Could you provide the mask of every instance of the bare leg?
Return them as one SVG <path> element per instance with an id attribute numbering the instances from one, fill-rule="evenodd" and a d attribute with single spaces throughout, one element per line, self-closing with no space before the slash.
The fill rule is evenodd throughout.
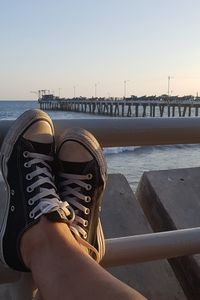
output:
<path id="1" fill-rule="evenodd" d="M 133 289 L 129 287 L 111 275 L 100 266 L 83 251 L 71 233 L 67 225 L 63 223 L 54 223 L 50 222 L 43 216 L 39 223 L 26 232 L 22 238 L 21 245 L 21 252 L 25 263 L 31 270 L 35 281 L 44 300 L 83 299 L 110 299 L 108 300 L 117 299 L 134 299 L 141 300 L 145 298 Z"/>

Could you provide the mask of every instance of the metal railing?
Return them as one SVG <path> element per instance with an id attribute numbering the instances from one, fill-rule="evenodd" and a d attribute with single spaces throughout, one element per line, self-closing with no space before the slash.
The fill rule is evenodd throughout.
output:
<path id="1" fill-rule="evenodd" d="M 200 253 L 200 227 L 194 228 L 154 233 L 132 236 L 110 239 L 106 239 L 106 252 L 102 262 L 102 266 L 108 267 L 131 264 L 162 259 L 175 257 L 188 255 Z"/>
<path id="2" fill-rule="evenodd" d="M 68 127 L 82 127 L 90 131 L 94 134 L 104 148 L 105 147 L 132 146 L 137 145 L 141 146 L 146 145 L 158 145 L 181 144 L 191 144 L 200 143 L 200 118 L 140 118 L 134 119 L 112 118 L 82 119 L 54 120 L 56 134 L 59 135 Z M 0 121 L 0 146 L 8 129 L 14 121 Z"/>

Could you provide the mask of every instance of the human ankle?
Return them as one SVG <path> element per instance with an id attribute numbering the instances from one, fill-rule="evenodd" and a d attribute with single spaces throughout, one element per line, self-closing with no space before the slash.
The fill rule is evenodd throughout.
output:
<path id="1" fill-rule="evenodd" d="M 74 237 L 69 229 L 67 224 L 63 223 L 53 222 L 49 221 L 46 217 L 42 216 L 39 222 L 25 232 L 21 239 L 21 243 L 20 248 L 22 258 L 25 265 L 30 269 L 32 265 L 37 259 L 41 252 L 41 251 L 45 253 L 49 253 L 49 251 L 55 247 L 60 243 L 64 243 L 67 250 L 69 247 L 73 252 L 75 248 L 76 251 L 84 253 L 86 251 L 82 249 Z"/>
<path id="2" fill-rule="evenodd" d="M 49 222 L 45 217 L 41 217 L 40 221 L 33 226 L 24 233 L 21 239 L 20 248 L 21 256 L 25 265 L 29 268 L 31 267 L 31 259 L 33 255 L 39 251 L 43 247 L 47 244 L 47 240 L 48 238 L 46 234 L 46 229 L 48 221 Z"/>

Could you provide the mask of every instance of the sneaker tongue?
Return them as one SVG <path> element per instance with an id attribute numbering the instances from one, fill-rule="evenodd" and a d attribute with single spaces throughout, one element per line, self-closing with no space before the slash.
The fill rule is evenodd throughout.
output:
<path id="1" fill-rule="evenodd" d="M 47 143 L 49 144 L 36 142 L 34 141 L 30 141 L 34 150 L 36 153 L 45 154 L 47 155 L 51 153 L 52 151 L 53 143 Z"/>
<path id="2" fill-rule="evenodd" d="M 86 174 L 88 171 L 89 164 L 91 166 L 92 162 L 93 164 L 94 159 L 90 160 L 92 161 L 82 162 L 75 162 L 61 161 L 61 160 L 59 161 L 60 167 L 60 171 L 64 173 L 77 174 Z"/>

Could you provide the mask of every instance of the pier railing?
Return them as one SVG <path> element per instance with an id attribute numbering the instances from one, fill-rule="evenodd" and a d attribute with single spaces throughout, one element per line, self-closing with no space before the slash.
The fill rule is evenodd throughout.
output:
<path id="1" fill-rule="evenodd" d="M 183 144 L 189 144 L 200 143 L 200 119 L 196 118 L 183 118 L 163 119 L 159 118 L 151 119 L 114 119 L 82 119 L 54 120 L 56 135 L 59 135 L 66 127 L 82 127 L 91 131 L 97 138 L 103 147 L 146 145 Z M 164 258 L 168 258 L 197 253 L 200 253 L 200 228 L 188 229 L 142 235 L 111 239 L 106 240 L 106 253 L 102 265 L 107 266 L 113 266 Z M 0 121 L 0 145 L 8 129 L 11 125 L 13 121 Z"/>

